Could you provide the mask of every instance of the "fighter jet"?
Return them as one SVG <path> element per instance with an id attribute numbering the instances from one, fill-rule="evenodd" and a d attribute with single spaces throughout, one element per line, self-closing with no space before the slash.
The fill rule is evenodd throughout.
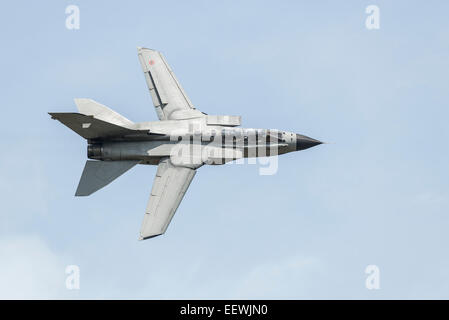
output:
<path id="1" fill-rule="evenodd" d="M 241 117 L 229 115 L 209 115 L 196 109 L 184 91 L 164 57 L 159 51 L 138 47 L 138 56 L 159 121 L 135 123 L 107 107 L 89 99 L 74 99 L 79 113 L 49 113 L 52 117 L 71 129 L 87 141 L 87 157 L 92 160 L 87 159 L 75 196 L 88 196 L 107 185 L 137 164 L 152 165 L 158 166 L 140 232 L 140 240 L 147 239 L 164 234 L 198 169 L 204 165 L 221 165 L 238 159 L 273 156 L 295 151 L 303 150 L 323 143 L 304 135 L 279 130 L 238 128 L 241 124 Z"/>

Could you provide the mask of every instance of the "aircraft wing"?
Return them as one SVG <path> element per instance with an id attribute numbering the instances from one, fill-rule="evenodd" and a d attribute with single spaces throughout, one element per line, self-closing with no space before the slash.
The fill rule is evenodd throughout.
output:
<path id="1" fill-rule="evenodd" d="M 140 233 L 140 240 L 151 238 L 163 234 L 166 230 L 180 203 L 192 180 L 196 173 L 196 170 L 184 167 L 174 166 L 168 158 L 162 160 L 159 164 L 146 210 Z"/>
<path id="2" fill-rule="evenodd" d="M 170 67 L 161 53 L 155 50 L 138 47 L 138 55 L 157 115 L 160 120 L 173 120 L 194 118 L 203 116 L 204 114 L 195 108 L 179 83 Z"/>

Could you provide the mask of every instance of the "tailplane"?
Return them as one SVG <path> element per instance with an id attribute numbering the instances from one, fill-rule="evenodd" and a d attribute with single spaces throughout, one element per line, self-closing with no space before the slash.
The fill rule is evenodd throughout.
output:
<path id="1" fill-rule="evenodd" d="M 111 109 L 91 99 L 79 98 L 74 100 L 80 113 L 86 115 L 92 116 L 97 119 L 114 124 L 119 126 L 126 127 L 131 127 L 134 123 Z"/>
<path id="2" fill-rule="evenodd" d="M 86 139 L 92 139 L 124 136 L 138 133 L 138 131 L 130 129 L 108 122 L 100 120 L 91 115 L 86 115 L 78 113 L 49 113 L 53 119 L 55 119 L 59 121 L 74 131 L 81 136 Z"/>
<path id="3" fill-rule="evenodd" d="M 75 99 L 75 103 L 80 113 L 49 113 L 53 119 L 56 119 L 86 139 L 104 138 L 129 135 L 138 134 L 139 130 L 134 130 L 134 123 L 111 109 L 90 99 L 83 99 Z"/>
<path id="4" fill-rule="evenodd" d="M 75 196 L 87 196 L 93 193 L 107 185 L 140 162 L 138 161 L 95 161 L 87 160 L 79 183 L 78 187 L 76 191 Z"/>

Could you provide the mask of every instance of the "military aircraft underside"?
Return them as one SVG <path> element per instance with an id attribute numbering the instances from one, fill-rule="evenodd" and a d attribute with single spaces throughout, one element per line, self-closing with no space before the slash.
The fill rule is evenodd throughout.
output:
<path id="1" fill-rule="evenodd" d="M 199 167 L 206 165 L 221 165 L 234 160 L 244 158 L 274 156 L 290 152 L 302 150 L 321 144 L 320 141 L 295 133 L 276 130 L 240 128 L 241 120 L 240 116 L 220 115 L 208 115 L 195 108 L 185 93 L 162 54 L 155 50 L 138 47 L 138 55 L 159 121 L 135 123 L 105 106 L 90 99 L 74 99 L 79 113 L 48 113 L 88 141 L 87 152 L 89 160 L 87 159 L 75 196 L 87 196 L 102 188 L 133 167 L 138 164 L 158 165 L 156 175 L 140 232 L 140 240 L 164 234 Z"/>

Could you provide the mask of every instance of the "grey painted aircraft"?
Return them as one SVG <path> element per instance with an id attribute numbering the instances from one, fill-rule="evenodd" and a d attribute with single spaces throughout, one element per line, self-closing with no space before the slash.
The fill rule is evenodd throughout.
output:
<path id="1" fill-rule="evenodd" d="M 158 166 L 152 189 L 140 231 L 140 240 L 146 239 L 164 234 L 193 178 L 197 169 L 203 165 L 219 165 L 238 159 L 271 156 L 302 150 L 321 144 L 321 142 L 303 135 L 277 130 L 236 128 L 241 124 L 240 116 L 218 115 L 208 115 L 195 108 L 187 96 L 161 52 L 150 49 L 138 47 L 138 55 L 157 115 L 160 121 L 135 123 L 105 106 L 90 99 L 75 99 L 79 113 L 48 113 L 88 141 L 87 154 L 89 159 L 86 163 L 75 196 L 87 196 L 102 188 L 136 165 L 143 164 Z"/>

